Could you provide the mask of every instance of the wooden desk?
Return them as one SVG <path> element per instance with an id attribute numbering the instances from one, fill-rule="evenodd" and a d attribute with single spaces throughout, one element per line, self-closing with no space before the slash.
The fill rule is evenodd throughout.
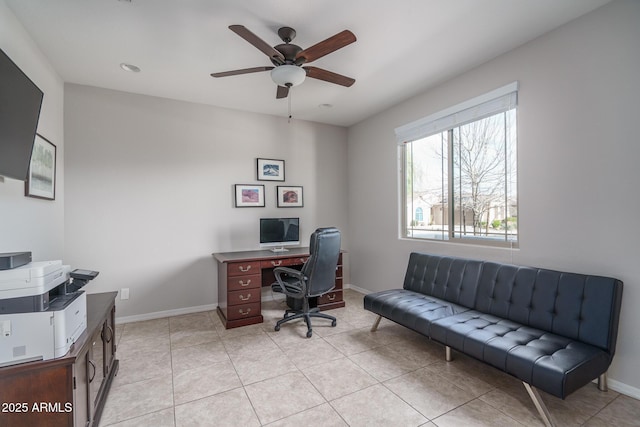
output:
<path id="1" fill-rule="evenodd" d="M 268 250 L 216 253 L 212 254 L 218 263 L 218 306 L 217 310 L 226 329 L 264 322 L 261 312 L 261 287 L 270 285 L 276 281 L 272 269 L 282 266 L 297 268 L 301 267 L 309 256 L 309 248 L 291 248 L 286 252 L 275 253 Z M 336 285 L 334 290 L 318 298 L 318 306 L 321 311 L 346 306 L 343 299 L 342 252 L 339 258 L 336 274 Z"/>

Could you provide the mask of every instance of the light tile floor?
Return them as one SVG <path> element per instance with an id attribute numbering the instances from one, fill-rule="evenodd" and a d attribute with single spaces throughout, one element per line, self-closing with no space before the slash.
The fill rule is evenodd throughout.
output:
<path id="1" fill-rule="evenodd" d="M 333 329 L 328 321 L 314 318 L 312 339 L 305 338 L 306 329 L 303 320 L 285 324 L 278 333 L 272 329 L 286 307 L 283 300 L 263 302 L 264 324 L 225 330 L 215 311 L 119 325 L 117 354 L 120 361 L 120 370 L 113 384 L 99 426 L 137 427 L 246 426 L 510 426 L 542 426 L 541 421 L 522 384 L 518 381 L 490 367 L 454 352 L 454 362 L 444 362 L 444 347 L 385 319 L 376 333 L 369 332 L 376 316 L 362 308 L 363 295 L 351 290 L 345 290 L 346 307 L 327 312 L 337 317 L 339 323 Z M 604 393 L 591 384 L 563 400 L 541 393 L 559 426 L 640 426 L 640 402 L 612 391 Z"/>

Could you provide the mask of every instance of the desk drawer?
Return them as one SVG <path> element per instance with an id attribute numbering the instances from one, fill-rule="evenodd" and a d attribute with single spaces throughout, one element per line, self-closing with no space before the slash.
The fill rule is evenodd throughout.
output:
<path id="1" fill-rule="evenodd" d="M 227 320 L 236 320 L 253 317 L 261 315 L 261 306 L 260 302 L 254 302 L 256 303 L 238 305 L 228 306 L 227 309 Z"/>
<path id="2" fill-rule="evenodd" d="M 229 292 L 255 288 L 261 288 L 261 274 L 255 274 L 253 275 L 227 277 L 227 288 Z"/>
<path id="3" fill-rule="evenodd" d="M 228 276 L 252 275 L 256 274 L 260 274 L 260 261 L 251 261 L 253 262 L 248 262 L 228 263 L 227 270 Z"/>
<path id="4" fill-rule="evenodd" d="M 228 306 L 243 304 L 248 304 L 258 302 L 260 302 L 261 298 L 261 288 L 251 288 L 243 290 L 237 291 L 232 291 L 228 292 Z"/>
<path id="5" fill-rule="evenodd" d="M 319 297 L 318 302 L 319 305 L 332 303 L 343 300 L 343 297 L 342 290 L 335 290 L 330 292 Z"/>
<path id="6" fill-rule="evenodd" d="M 265 260 L 261 261 L 260 265 L 262 269 L 266 269 L 280 267 L 285 267 L 300 265 L 304 264 L 308 256 L 301 256 L 303 257 L 287 258 Z"/>

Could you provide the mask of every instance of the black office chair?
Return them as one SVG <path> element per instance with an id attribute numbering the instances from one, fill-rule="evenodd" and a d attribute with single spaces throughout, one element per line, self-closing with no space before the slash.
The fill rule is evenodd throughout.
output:
<path id="1" fill-rule="evenodd" d="M 284 267 L 274 268 L 274 274 L 277 282 L 272 284 L 272 290 L 287 295 L 287 300 L 295 302 L 302 300 L 302 309 L 287 309 L 282 320 L 278 321 L 274 329 L 278 331 L 283 323 L 296 319 L 303 318 L 308 326 L 307 337 L 312 337 L 311 317 L 317 317 L 332 320 L 332 327 L 336 327 L 336 318 L 320 312 L 317 307 L 310 307 L 310 300 L 318 297 L 331 291 L 335 286 L 336 269 L 340 252 L 341 238 L 339 229 L 331 227 L 327 228 L 318 228 L 310 237 L 310 256 L 303 266 L 301 270 Z"/>

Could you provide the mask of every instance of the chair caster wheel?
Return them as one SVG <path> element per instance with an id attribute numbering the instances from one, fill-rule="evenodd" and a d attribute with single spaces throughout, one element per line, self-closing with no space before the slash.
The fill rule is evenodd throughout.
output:
<path id="1" fill-rule="evenodd" d="M 280 325 L 276 325 L 274 328 L 275 331 L 279 331 L 280 329 Z"/>
<path id="2" fill-rule="evenodd" d="M 307 331 L 307 335 L 306 333 L 307 338 L 311 338 L 312 336 L 312 330 Z"/>
<path id="3" fill-rule="evenodd" d="M 336 320 L 333 320 L 331 326 L 334 327 L 336 326 Z"/>

